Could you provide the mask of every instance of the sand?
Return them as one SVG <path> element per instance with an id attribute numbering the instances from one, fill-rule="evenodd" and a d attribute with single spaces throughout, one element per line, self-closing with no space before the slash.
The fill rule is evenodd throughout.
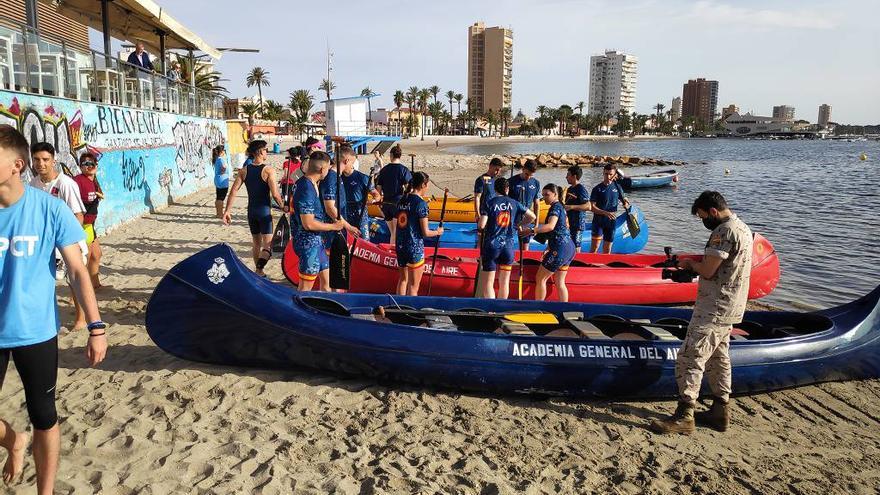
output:
<path id="1" fill-rule="evenodd" d="M 880 483 L 880 380 L 819 385 L 733 400 L 731 430 L 725 435 L 702 429 L 690 437 L 653 435 L 644 428 L 649 419 L 674 410 L 674 402 L 610 402 L 485 396 L 340 377 L 314 370 L 273 371 L 202 365 L 174 358 L 156 347 L 145 333 L 144 311 L 152 290 L 171 265 L 216 242 L 229 242 L 242 257 L 249 257 L 249 241 L 241 197 L 233 227 L 224 227 L 213 216 L 213 189 L 175 200 L 177 204 L 116 229 L 101 240 L 105 247 L 103 282 L 113 286 L 98 292 L 102 317 L 111 324 L 109 357 L 98 369 L 85 369 L 85 335 L 61 330 L 58 387 L 62 458 L 56 493 L 162 494 L 177 493 L 591 493 L 875 493 Z M 10 369 L 0 397 L 0 414 L 20 430 L 28 426 L 18 373 Z M 451 184 L 473 181 L 458 169 L 435 168 L 432 175 Z M 28 457 L 23 480 L 10 493 L 31 493 L 36 479 L 32 459 Z M 267 269 L 273 280 L 282 280 L 277 259 Z M 62 297 L 62 320 L 71 322 L 70 304 Z"/>

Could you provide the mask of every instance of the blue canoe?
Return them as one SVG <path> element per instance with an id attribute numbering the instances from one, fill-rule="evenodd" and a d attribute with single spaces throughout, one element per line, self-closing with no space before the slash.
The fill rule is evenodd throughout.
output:
<path id="1" fill-rule="evenodd" d="M 616 180 L 627 191 L 634 189 L 662 187 L 671 185 L 678 181 L 678 172 L 673 169 L 641 175 L 625 176 Z"/>
<path id="2" fill-rule="evenodd" d="M 309 367 L 336 373 L 494 393 L 532 393 L 585 397 L 669 398 L 677 394 L 673 363 L 684 332 L 661 326 L 687 323 L 689 309 L 525 301 L 303 292 L 258 277 L 242 264 L 228 245 L 222 244 L 203 250 L 173 267 L 158 284 L 146 308 L 146 327 L 151 339 L 164 351 L 183 359 L 219 365 L 285 369 Z M 736 394 L 755 393 L 832 380 L 875 378 L 880 376 L 880 287 L 855 302 L 817 312 L 747 312 L 730 347 L 733 372 L 733 389 Z M 502 322 L 496 317 L 473 317 L 465 311 L 546 311 L 560 318 L 560 325 L 524 327 Z M 434 308 L 434 315 L 391 315 L 392 308 Z M 387 309 L 385 315 L 397 322 L 372 314 L 380 305 Z M 456 311 L 444 318 L 442 311 Z"/>
<path id="3" fill-rule="evenodd" d="M 634 204 L 631 209 L 639 221 L 641 229 L 639 235 L 634 238 L 630 235 L 623 212 L 619 212 L 616 220 L 615 239 L 612 245 L 612 253 L 621 254 L 632 254 L 640 252 L 647 245 L 649 234 L 649 226 L 642 211 Z M 475 248 L 477 236 L 475 223 L 453 222 L 444 222 L 444 233 L 440 241 L 440 247 L 451 248 Z M 370 231 L 370 241 L 376 244 L 388 243 L 391 239 L 387 224 L 383 219 L 371 218 L 369 227 Z M 587 224 L 581 248 L 583 252 L 590 252 L 590 224 Z M 529 249 L 537 251 L 544 250 L 547 246 L 532 240 L 529 245 Z M 435 238 L 425 239 L 426 246 L 433 246 L 436 242 Z M 435 229 L 438 222 L 430 222 L 430 228 Z"/>

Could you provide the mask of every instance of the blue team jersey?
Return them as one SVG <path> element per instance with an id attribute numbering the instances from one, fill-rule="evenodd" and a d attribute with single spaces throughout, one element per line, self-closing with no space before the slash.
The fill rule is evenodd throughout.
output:
<path id="1" fill-rule="evenodd" d="M 320 233 L 307 231 L 302 227 L 300 215 L 305 214 L 313 214 L 317 221 L 326 221 L 326 217 L 323 204 L 315 187 L 308 177 L 302 176 L 295 184 L 293 200 L 293 211 L 291 227 L 291 232 L 295 239 L 303 239 L 313 237 L 320 238 Z"/>
<path id="2" fill-rule="evenodd" d="M 395 204 L 399 201 L 407 184 L 412 180 L 412 174 L 405 166 L 399 163 L 389 163 L 381 169 L 376 180 L 376 185 L 382 188 L 383 200 L 384 203 Z"/>
<path id="3" fill-rule="evenodd" d="M 505 196 L 497 196 L 487 201 L 484 213 L 488 219 L 484 229 L 483 238 L 484 246 L 499 248 L 505 246 L 515 246 L 517 242 L 517 227 L 527 209 L 517 201 Z"/>
<path id="4" fill-rule="evenodd" d="M 561 202 L 557 201 L 550 206 L 547 215 L 547 220 L 554 216 L 558 218 L 558 219 L 554 228 L 550 233 L 549 240 L 549 244 L 552 248 L 554 242 L 558 242 L 563 239 L 570 239 L 570 233 L 567 224 L 567 217 L 563 206 Z"/>
<path id="5" fill-rule="evenodd" d="M 32 187 L 25 186 L 23 196 L 15 203 L 6 208 L 0 209 L 0 348 L 18 347 L 44 342 L 56 336 L 59 326 L 55 294 L 55 249 L 67 247 L 85 239 L 84 231 L 67 205 L 59 199 Z"/>
<path id="6" fill-rule="evenodd" d="M 421 197 L 416 194 L 410 194 L 398 204 L 396 240 L 396 249 L 405 253 L 415 255 L 424 251 L 424 242 L 420 219 L 428 217 L 428 205 Z"/>
<path id="7" fill-rule="evenodd" d="M 355 215 L 359 213 L 362 207 L 364 200 L 372 189 L 370 185 L 370 176 L 355 170 L 348 176 L 343 178 L 343 185 L 345 190 L 345 194 L 348 201 L 347 206 L 348 213 Z"/>
<path id="8" fill-rule="evenodd" d="M 593 188 L 590 197 L 590 201 L 594 203 L 595 206 L 602 210 L 610 212 L 616 212 L 618 208 L 619 196 L 619 190 L 615 182 L 610 183 L 607 187 L 604 183 L 600 183 Z"/>
<path id="9" fill-rule="evenodd" d="M 484 174 L 475 179 L 473 194 L 481 194 L 480 203 L 480 213 L 482 214 L 488 201 L 497 195 L 497 194 L 494 188 L 494 184 L 495 178 L 485 174 Z"/>
<path id="10" fill-rule="evenodd" d="M 527 179 L 523 179 L 521 173 L 509 179 L 509 189 L 508 196 L 522 203 L 526 208 L 531 209 L 539 196 L 541 190 L 540 183 L 533 177 Z"/>
<path id="11" fill-rule="evenodd" d="M 578 183 L 568 188 L 565 196 L 564 205 L 574 205 L 578 206 L 586 204 L 591 200 L 586 189 L 582 184 Z M 569 211 L 567 214 L 570 230 L 575 231 L 583 231 L 587 223 L 587 211 Z"/>
<path id="12" fill-rule="evenodd" d="M 343 218 L 347 218 L 347 204 L 346 191 L 345 187 L 339 188 L 341 190 L 337 191 L 337 174 L 335 170 L 330 170 L 325 177 L 319 184 L 319 188 L 322 200 L 332 200 L 336 202 L 336 206 L 339 213 Z"/>

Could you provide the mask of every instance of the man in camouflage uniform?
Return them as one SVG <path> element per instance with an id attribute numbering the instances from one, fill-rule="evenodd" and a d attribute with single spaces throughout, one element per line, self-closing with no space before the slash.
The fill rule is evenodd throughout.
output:
<path id="1" fill-rule="evenodd" d="M 675 368 L 680 397 L 677 409 L 672 416 L 651 422 L 651 429 L 659 433 L 692 433 L 695 428 L 695 422 L 725 432 L 729 422 L 728 403 L 731 390 L 731 367 L 729 355 L 729 342 L 732 325 L 741 322 L 748 296 L 753 244 L 753 233 L 729 208 L 722 195 L 714 191 L 704 191 L 692 205 L 692 214 L 699 216 L 705 227 L 711 231 L 702 262 L 686 259 L 679 262 L 679 268 L 691 270 L 699 275 L 698 294 L 685 340 L 678 354 Z M 711 408 L 707 412 L 693 413 L 700 390 L 704 369 L 714 398 Z"/>

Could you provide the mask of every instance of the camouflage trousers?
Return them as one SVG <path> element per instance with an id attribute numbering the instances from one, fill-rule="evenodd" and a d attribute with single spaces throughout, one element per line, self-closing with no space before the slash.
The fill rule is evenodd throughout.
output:
<path id="1" fill-rule="evenodd" d="M 685 340 L 677 356 L 675 372 L 681 400 L 694 403 L 698 398 L 704 373 L 713 395 L 727 402 L 731 391 L 731 367 L 729 355 L 729 344 L 732 325 L 728 324 L 704 323 L 693 323 L 689 325 Z"/>

